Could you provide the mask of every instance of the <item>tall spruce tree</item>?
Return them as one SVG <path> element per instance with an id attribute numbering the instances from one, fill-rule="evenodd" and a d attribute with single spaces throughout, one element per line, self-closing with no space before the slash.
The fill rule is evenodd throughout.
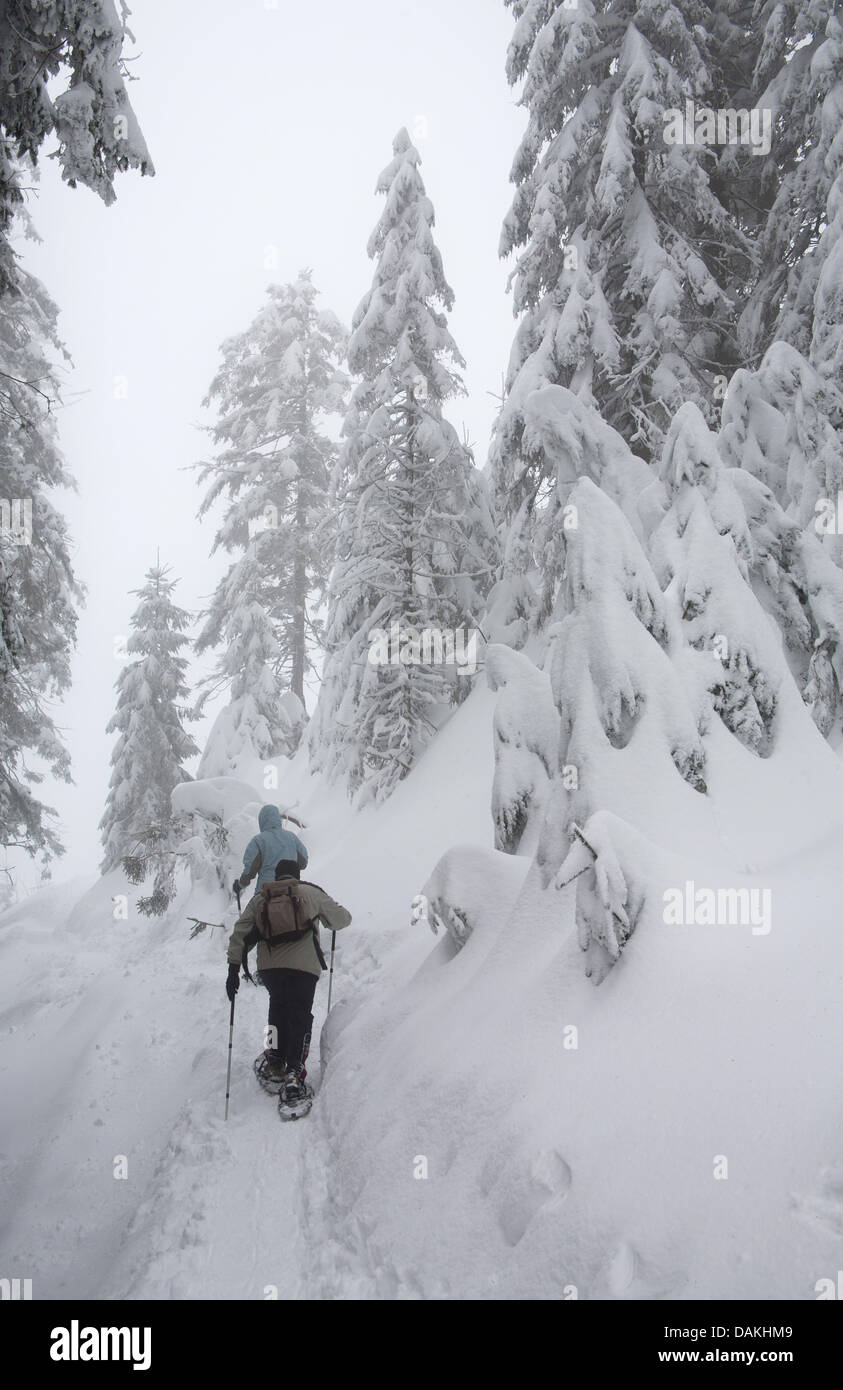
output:
<path id="1" fill-rule="evenodd" d="M 123 668 L 117 681 L 118 705 L 106 731 L 119 735 L 111 757 L 112 771 L 105 813 L 100 824 L 104 853 L 101 868 L 104 873 L 121 863 L 131 882 L 138 883 L 153 875 L 152 891 L 138 900 L 138 910 L 149 915 L 163 915 L 174 895 L 178 826 L 171 807 L 172 789 L 189 778 L 183 764 L 199 750 L 182 724 L 187 712 L 186 658 L 179 654 L 189 643 L 190 614 L 174 605 L 172 596 L 177 583 L 159 562 L 148 571 L 142 588 L 134 592 L 140 600 L 131 620 L 127 652 L 136 658 Z"/>
<path id="2" fill-rule="evenodd" d="M 838 345 L 843 295 L 840 240 L 843 217 L 843 25 L 835 0 L 806 0 L 799 4 L 767 0 L 753 12 L 750 51 L 755 57 L 750 104 L 769 114 L 773 130 L 769 152 L 758 158 L 741 149 L 733 152 L 731 171 L 739 188 L 745 217 L 748 209 L 758 241 L 759 274 L 740 319 L 741 348 L 749 366 L 755 367 L 774 340 L 787 342 L 823 369 L 825 332 L 815 324 L 815 314 L 825 321 L 834 302 Z M 833 356 L 825 373 L 833 378 Z M 734 51 L 746 57 L 746 44 Z M 838 379 L 841 359 L 836 357 Z"/>
<path id="3" fill-rule="evenodd" d="M 385 800 L 408 772 L 446 713 L 471 687 L 451 666 L 427 661 L 418 645 L 422 632 L 463 633 L 469 642 L 497 563 L 497 545 L 485 490 L 470 453 L 442 412 L 447 402 L 464 390 L 458 370 L 465 364 L 446 325 L 453 298 L 433 236 L 434 212 L 419 171 L 420 156 L 403 128 L 393 143 L 393 158 L 377 182 L 386 204 L 367 247 L 376 265 L 373 284 L 356 311 L 349 347 L 350 369 L 360 377 L 345 424 L 345 444 L 340 469 L 342 490 L 336 560 L 330 583 L 326 668 L 310 735 L 314 764 L 347 777 L 349 789 L 361 799 Z M 374 661 L 378 634 L 400 632 L 402 660 Z"/>
<path id="4" fill-rule="evenodd" d="M 515 254 L 513 309 L 519 320 L 491 454 L 491 469 L 498 512 L 525 534 L 508 546 L 514 563 L 529 563 L 543 543 L 556 465 L 524 418 L 528 395 L 544 385 L 564 385 L 596 410 L 644 462 L 658 456 L 675 411 L 687 400 L 695 403 L 711 426 L 716 424 L 720 384 L 740 363 L 736 333 L 741 294 L 754 273 L 755 257 L 732 181 L 723 172 L 729 153 L 712 144 L 677 142 L 675 116 L 690 100 L 705 108 L 720 108 L 749 82 L 731 56 L 737 34 L 745 34 L 747 5 L 735 5 L 715 17 L 708 5 L 665 6 L 648 0 L 601 1 L 570 8 L 561 0 L 507 0 L 517 19 L 506 71 L 528 113 L 527 129 L 512 166 L 515 195 L 502 232 L 501 255 Z"/>
<path id="5" fill-rule="evenodd" d="M 307 270 L 292 284 L 269 287 L 268 301 L 247 330 L 223 343 L 223 361 L 205 403 L 217 406 L 218 421 L 209 431 L 217 449 L 214 458 L 200 465 L 200 481 L 208 483 L 200 516 L 222 498 L 225 510 L 212 547 L 237 556 L 217 588 L 197 642 L 198 652 L 225 645 L 215 670 L 204 686 L 203 699 L 228 688 L 232 705 L 224 720 L 226 734 L 244 745 L 249 731 L 257 757 L 268 758 L 294 747 L 303 721 L 306 676 L 313 668 L 313 651 L 319 636 L 312 608 L 314 596 L 325 587 L 330 566 L 330 526 L 326 524 L 328 490 L 338 450 L 330 432 L 330 418 L 344 412 L 348 381 L 341 364 L 348 336 L 336 316 L 317 307 L 318 293 Z"/>
<path id="6" fill-rule="evenodd" d="M 640 0 L 569 8 L 560 0 L 536 4 L 507 0 L 519 18 L 508 56 L 508 79 L 523 82 L 520 101 L 528 109 L 528 126 L 511 171 L 516 191 L 501 240 L 501 254 L 518 253 L 514 279 L 514 313 L 522 316 L 510 366 L 508 398 L 515 397 L 501 424 L 499 445 L 504 465 L 518 439 L 520 390 L 546 381 L 590 392 L 602 416 L 646 459 L 661 443 L 673 413 L 684 400 L 694 400 L 709 420 L 714 418 L 714 382 L 736 360 L 734 296 L 752 264 L 752 253 L 718 178 L 719 149 L 711 144 L 672 143 L 670 111 L 685 110 L 686 98 L 717 108 L 724 90 L 717 35 L 709 34 L 692 6 L 666 8 Z"/>

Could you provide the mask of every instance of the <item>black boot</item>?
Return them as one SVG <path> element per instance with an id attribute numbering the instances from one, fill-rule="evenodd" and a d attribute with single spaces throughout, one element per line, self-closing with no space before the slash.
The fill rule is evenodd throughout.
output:
<path id="1" fill-rule="evenodd" d="M 283 1104 L 296 1105 L 305 1097 L 307 1089 L 305 1079 L 306 1073 L 303 1064 L 295 1064 L 286 1066 L 283 1078 L 283 1082 L 280 1094 Z"/>
<path id="2" fill-rule="evenodd" d="M 260 1085 L 271 1094 L 278 1094 L 283 1087 L 286 1073 L 286 1065 L 285 1060 L 281 1054 L 271 1049 L 266 1049 L 256 1060 L 254 1064 L 254 1071 Z"/>
<path id="3" fill-rule="evenodd" d="M 295 1120 L 309 1113 L 313 1102 L 314 1091 L 304 1078 L 304 1067 L 300 1064 L 292 1067 L 288 1065 L 283 1085 L 279 1094 L 278 1103 L 279 1115 L 282 1120 Z"/>

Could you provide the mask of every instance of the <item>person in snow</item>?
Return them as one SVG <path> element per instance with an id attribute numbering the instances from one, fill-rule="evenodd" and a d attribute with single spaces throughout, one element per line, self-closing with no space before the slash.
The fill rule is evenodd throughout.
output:
<path id="1" fill-rule="evenodd" d="M 275 866 L 282 860 L 295 862 L 301 870 L 308 865 L 308 853 L 304 845 L 293 832 L 284 829 L 280 810 L 275 805 L 266 805 L 258 812 L 259 833 L 250 840 L 243 855 L 244 868 L 239 878 L 233 885 L 233 891 L 238 897 L 241 890 L 247 886 L 256 875 L 255 896 L 259 893 L 265 883 L 273 881 L 275 874 Z"/>
<path id="2" fill-rule="evenodd" d="M 257 965 L 261 982 L 269 992 L 269 1036 L 272 1042 L 255 1069 L 261 1082 L 280 1082 L 283 1103 L 295 1105 L 305 1097 L 306 1062 L 313 1023 L 312 1007 L 316 985 L 326 965 L 319 938 L 320 921 L 331 931 L 339 931 L 351 923 L 351 913 L 316 885 L 301 881 L 298 861 L 281 860 L 275 868 L 275 882 L 251 898 L 237 921 L 229 941 L 226 992 L 231 1002 L 239 988 L 239 973 L 253 945 L 258 944 Z M 263 904 L 270 901 L 274 887 L 281 897 L 296 899 L 295 918 L 302 928 L 294 941 L 271 943 L 265 936 L 266 920 L 262 914 Z M 287 885 L 288 893 L 276 885 Z"/>

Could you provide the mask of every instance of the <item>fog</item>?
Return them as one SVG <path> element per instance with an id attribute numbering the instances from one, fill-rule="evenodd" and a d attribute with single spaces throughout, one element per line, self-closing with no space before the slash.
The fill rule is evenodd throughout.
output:
<path id="1" fill-rule="evenodd" d="M 448 412 L 483 464 L 514 331 L 506 268 L 497 256 L 500 227 L 509 202 L 508 170 L 525 120 L 505 79 L 505 53 L 513 19 L 498 0 L 425 0 L 424 5 L 392 0 L 327 0 L 317 7 L 270 0 L 208 0 L 200 6 L 167 0 L 133 0 L 130 96 L 155 164 L 155 178 L 117 175 L 117 203 L 108 209 L 89 190 L 63 186 L 48 141 L 42 154 L 40 187 L 28 204 L 42 243 L 23 247 L 23 257 L 59 305 L 61 334 L 74 362 L 65 374 L 64 406 L 58 415 L 61 444 L 79 491 L 61 502 L 73 533 L 76 571 L 89 593 L 80 621 L 73 689 L 57 715 L 73 756 L 74 786 L 46 781 L 40 797 L 58 809 L 67 854 L 53 869 L 54 878 L 94 872 L 99 858 L 98 823 L 104 807 L 113 739 L 104 732 L 115 705 L 116 639 L 125 634 L 143 575 L 159 554 L 182 580 L 175 599 L 194 612 L 203 606 L 225 561 L 210 557 L 214 525 L 195 519 L 201 495 L 191 466 L 206 451 L 201 403 L 215 371 L 221 340 L 249 325 L 269 283 L 287 281 L 309 266 L 326 306 L 348 323 L 373 274 L 364 248 L 382 206 L 373 189 L 399 127 L 407 125 L 423 157 L 422 173 L 437 214 L 437 238 L 457 301 L 449 325 L 465 357 L 467 395 Z M 8 860 L 22 886 L 37 883 L 38 871 L 18 850 Z"/>

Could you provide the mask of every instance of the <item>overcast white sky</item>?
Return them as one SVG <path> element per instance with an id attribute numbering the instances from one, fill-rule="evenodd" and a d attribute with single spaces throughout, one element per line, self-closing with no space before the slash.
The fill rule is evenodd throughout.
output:
<path id="1" fill-rule="evenodd" d="M 222 339 L 248 326 L 269 282 L 285 282 L 309 265 L 323 299 L 347 324 L 372 279 L 365 245 L 381 209 L 373 188 L 401 125 L 409 127 L 423 156 L 422 173 L 437 212 L 437 238 L 457 301 L 450 325 L 467 363 L 468 397 L 449 412 L 455 425 L 466 425 L 479 465 L 484 462 L 501 379 L 514 333 L 504 267 L 496 256 L 501 224 L 509 203 L 508 172 L 525 120 L 503 71 L 512 18 L 500 0 L 327 0 L 318 5 L 282 0 L 132 0 L 132 100 L 156 167 L 155 179 L 118 175 L 116 205 L 107 209 L 90 191 L 62 186 L 54 163 L 42 157 L 42 190 L 29 206 L 44 243 L 24 254 L 61 309 L 60 329 L 74 360 L 60 422 L 62 446 L 80 490 L 65 506 L 75 539 L 77 572 L 90 591 L 81 620 L 72 694 L 59 714 L 73 756 L 75 787 L 47 784 L 43 798 L 59 808 L 68 853 L 53 870 L 56 877 L 93 871 L 99 859 L 98 823 L 104 806 L 113 740 L 103 732 L 115 704 L 115 637 L 126 632 L 137 589 L 157 550 L 183 580 L 176 595 L 182 606 L 195 611 L 213 587 L 221 562 L 209 560 L 212 527 L 195 519 L 200 496 L 194 475 L 184 470 L 204 452 L 202 400 L 215 370 Z M 34 881 L 22 855 L 9 854 L 24 880 Z M 114 399 L 116 377 L 128 378 L 128 399 Z"/>

